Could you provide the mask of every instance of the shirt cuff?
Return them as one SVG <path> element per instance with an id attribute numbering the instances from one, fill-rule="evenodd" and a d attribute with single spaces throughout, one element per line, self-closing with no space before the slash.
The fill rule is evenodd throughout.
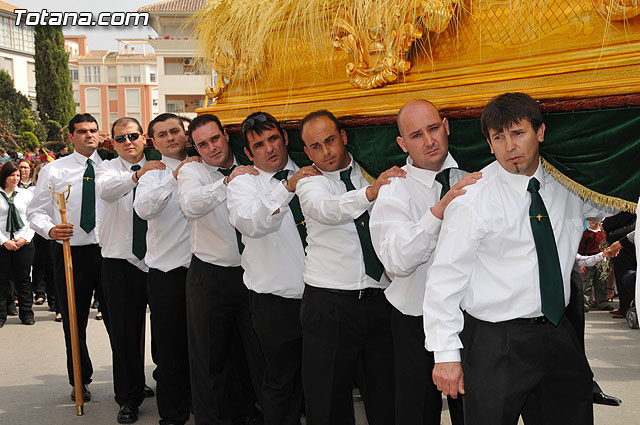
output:
<path id="1" fill-rule="evenodd" d="M 295 192 L 290 192 L 282 183 L 277 185 L 274 189 L 271 194 L 275 204 L 279 206 L 274 209 L 274 211 L 280 208 L 286 207 L 293 198 L 295 196 Z"/>
<path id="2" fill-rule="evenodd" d="M 418 221 L 418 226 L 428 233 L 435 236 L 439 234 L 442 221 L 433 215 L 430 208 L 428 209 L 424 216 Z"/>
<path id="3" fill-rule="evenodd" d="M 40 235 L 43 236 L 45 239 L 50 240 L 54 240 L 49 234 L 51 229 L 56 226 L 52 224 L 45 226 L 42 230 L 44 231 L 44 235 Z"/>
<path id="4" fill-rule="evenodd" d="M 369 201 L 366 194 L 366 191 L 369 186 L 365 186 L 357 191 L 356 199 L 360 202 L 362 202 L 362 206 L 368 209 L 370 205 L 371 205 L 375 202 L 375 198 L 373 201 Z"/>
<path id="5" fill-rule="evenodd" d="M 455 362 L 460 362 L 461 360 L 460 352 L 459 348 L 454 350 L 442 351 L 438 352 L 434 352 L 434 363 Z"/>

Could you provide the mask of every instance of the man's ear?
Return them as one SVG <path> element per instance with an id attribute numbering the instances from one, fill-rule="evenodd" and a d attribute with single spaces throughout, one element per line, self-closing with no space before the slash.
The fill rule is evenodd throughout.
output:
<path id="1" fill-rule="evenodd" d="M 340 132 L 341 137 L 343 144 L 344 145 L 346 146 L 348 142 L 346 131 L 343 128 Z"/>
<path id="2" fill-rule="evenodd" d="M 448 121 L 446 117 L 442 119 L 442 121 L 446 130 L 447 136 L 451 135 L 450 134 L 450 130 Z"/>
<path id="3" fill-rule="evenodd" d="M 544 123 L 542 123 L 539 128 L 537 132 L 537 136 L 540 144 L 541 143 L 544 141 L 544 136 L 546 128 Z"/>
<path id="4" fill-rule="evenodd" d="M 284 145 L 287 146 L 288 146 L 288 134 L 286 130 L 283 130 L 284 140 Z"/>
<path id="5" fill-rule="evenodd" d="M 490 148 L 491 153 L 494 154 L 495 154 L 492 144 L 489 138 L 486 138 L 486 140 Z"/>
<path id="6" fill-rule="evenodd" d="M 245 147 L 244 150 L 246 156 L 253 162 L 254 162 L 254 159 L 249 150 Z"/>
<path id="7" fill-rule="evenodd" d="M 308 158 L 313 162 L 313 161 L 310 154 L 308 149 L 306 145 L 304 147 L 304 151 Z"/>
<path id="8" fill-rule="evenodd" d="M 399 146 L 402 150 L 403 152 L 407 153 L 408 151 L 406 147 L 406 144 L 403 138 L 404 137 L 398 136 L 396 139 L 397 142 Z"/>
<path id="9" fill-rule="evenodd" d="M 155 150 L 159 150 L 154 138 L 149 137 L 148 134 L 144 133 L 143 136 L 145 140 L 145 146 L 146 144 L 146 140 L 151 139 L 153 146 Z"/>

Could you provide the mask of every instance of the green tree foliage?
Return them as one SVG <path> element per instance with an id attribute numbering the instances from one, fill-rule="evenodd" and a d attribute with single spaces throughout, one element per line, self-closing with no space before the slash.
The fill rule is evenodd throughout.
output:
<path id="1" fill-rule="evenodd" d="M 0 122 L 5 125 L 6 125 L 9 131 L 15 133 L 17 130 L 22 118 L 22 111 L 31 107 L 31 103 L 28 97 L 15 90 L 13 81 L 11 77 L 7 72 L 0 70 Z"/>
<path id="2" fill-rule="evenodd" d="M 47 120 L 45 123 L 47 135 L 47 140 L 52 141 L 59 141 L 63 142 L 65 141 L 61 133 L 62 125 L 56 121 L 52 120 Z"/>
<path id="3" fill-rule="evenodd" d="M 35 123 L 33 119 L 31 119 L 31 110 L 27 108 L 24 108 L 21 113 L 21 119 L 20 124 L 19 131 L 22 141 L 22 149 L 32 150 L 35 148 L 40 146 L 37 136 L 33 132 L 36 127 Z"/>
<path id="4" fill-rule="evenodd" d="M 59 123 L 69 121 L 75 113 L 75 103 L 73 99 L 73 94 L 71 81 L 68 68 L 68 55 L 64 48 L 64 39 L 61 26 L 37 26 L 34 32 L 36 88 L 36 97 L 40 114 L 42 121 L 53 120 Z M 58 140 L 57 136 L 52 140 Z"/>

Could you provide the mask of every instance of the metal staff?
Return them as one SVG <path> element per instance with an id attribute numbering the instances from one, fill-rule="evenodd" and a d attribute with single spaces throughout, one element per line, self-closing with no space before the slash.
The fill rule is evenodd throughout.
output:
<path id="1" fill-rule="evenodd" d="M 79 340 L 75 296 L 74 282 L 73 277 L 73 269 L 70 244 L 69 240 L 63 240 L 63 246 L 64 262 L 67 293 L 69 326 L 71 339 L 75 398 L 76 412 L 78 416 L 84 415 L 84 404 L 82 388 L 81 361 L 80 363 Z M 50 187 L 51 193 L 54 200 L 58 206 L 61 217 L 61 223 L 66 225 L 66 202 L 70 193 L 70 186 L 69 184 L 67 190 L 62 192 L 56 192 Z"/>

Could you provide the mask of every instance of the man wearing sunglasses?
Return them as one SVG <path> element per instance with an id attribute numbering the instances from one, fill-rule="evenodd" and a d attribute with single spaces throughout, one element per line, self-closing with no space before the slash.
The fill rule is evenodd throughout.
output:
<path id="1" fill-rule="evenodd" d="M 167 167 L 162 170 L 151 170 L 140 178 L 134 202 L 134 209 L 139 216 L 148 222 L 146 262 L 149 268 L 148 291 L 148 300 L 151 313 L 151 331 L 155 346 L 155 358 L 157 366 L 154 376 L 157 382 L 156 400 L 161 423 L 184 424 L 189 418 L 191 405 L 187 340 L 186 301 L 186 275 L 191 259 L 188 222 L 179 207 L 177 189 L 177 178 L 180 168 L 187 163 L 201 160 L 199 156 L 187 157 L 186 143 L 187 139 L 181 118 L 172 113 L 162 113 L 152 120 L 148 128 L 148 136 L 162 156 L 162 162 Z"/>
<path id="2" fill-rule="evenodd" d="M 144 326 L 147 302 L 147 276 L 148 268 L 145 263 L 147 223 L 138 216 L 132 208 L 139 179 L 147 172 L 156 169 L 164 169 L 165 165 L 159 161 L 147 161 L 144 156 L 144 139 L 139 122 L 135 118 L 123 117 L 112 123 L 112 134 L 117 157 L 101 164 L 96 171 L 96 192 L 104 203 L 104 212 L 99 231 L 103 260 L 102 276 L 106 305 L 110 318 L 110 339 L 113 355 L 113 372 L 115 399 L 120 407 L 117 417 L 118 423 L 134 423 L 138 417 L 138 408 L 144 398 L 145 375 L 143 358 L 140 352 L 140 343 Z"/>
<path id="3" fill-rule="evenodd" d="M 266 113 L 257 112 L 250 115 L 242 124 L 241 131 L 245 154 L 253 161 L 257 174 L 236 175 L 241 171 L 235 171 L 229 175 L 227 201 L 231 223 L 242 233 L 245 246 L 242 256 L 242 265 L 244 269 L 244 284 L 252 291 L 251 310 L 252 320 L 265 357 L 265 372 L 262 386 L 264 419 L 266 425 L 299 425 L 303 398 L 301 373 L 302 355 L 302 330 L 300 324 L 300 305 L 304 284 L 302 279 L 306 244 L 306 232 L 305 223 L 295 191 L 296 182 L 306 175 L 320 175 L 319 171 L 313 167 L 306 167 L 301 171 L 287 154 L 288 136 L 274 117 Z"/>
<path id="4" fill-rule="evenodd" d="M 196 117 L 190 124 L 190 136 L 203 161 L 187 163 L 178 172 L 178 195 L 180 208 L 189 221 L 192 258 L 187 275 L 187 287 L 186 291 L 189 351 L 193 411 L 196 424 L 248 423 L 249 418 L 257 416 L 254 405 L 256 400 L 261 404 L 261 385 L 264 372 L 264 359 L 249 316 L 250 293 L 242 281 L 241 252 L 243 246 L 239 236 L 231 225 L 227 208 L 227 184 L 229 175 L 238 162 L 231 150 L 227 133 L 216 116 L 208 114 Z M 243 172 L 258 173 L 251 167 L 242 167 L 236 174 Z M 237 368 L 248 366 L 251 383 L 245 378 L 247 374 Z"/>

